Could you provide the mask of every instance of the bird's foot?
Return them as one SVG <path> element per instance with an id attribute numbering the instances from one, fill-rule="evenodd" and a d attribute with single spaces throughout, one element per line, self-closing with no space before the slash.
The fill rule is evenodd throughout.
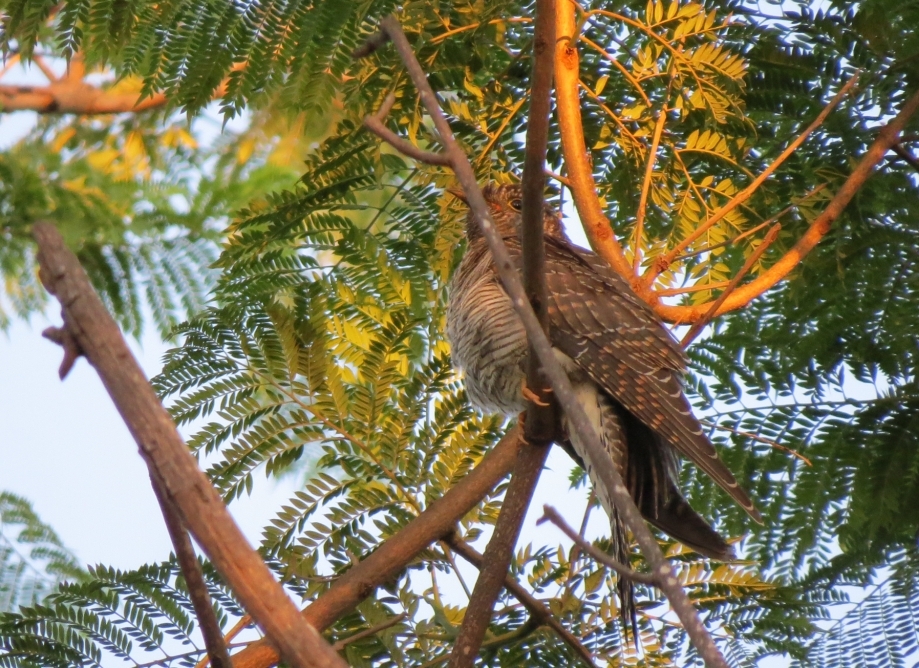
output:
<path id="1" fill-rule="evenodd" d="M 521 392 L 524 398 L 525 398 L 537 405 L 542 407 L 546 407 L 550 405 L 549 403 L 542 401 L 541 397 L 530 389 L 527 385 L 525 377 L 521 384 Z M 551 388 L 547 388 L 546 392 L 551 392 Z"/>

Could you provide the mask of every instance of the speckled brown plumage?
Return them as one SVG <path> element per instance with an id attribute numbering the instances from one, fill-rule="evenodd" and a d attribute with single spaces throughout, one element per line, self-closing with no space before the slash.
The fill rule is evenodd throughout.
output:
<path id="1" fill-rule="evenodd" d="M 549 297 L 550 339 L 583 405 L 594 422 L 608 455 L 616 464 L 645 519 L 701 554 L 722 560 L 733 557 L 733 550 L 688 504 L 678 490 L 679 453 L 689 458 L 712 478 L 758 521 L 759 515 L 751 501 L 721 461 L 697 421 L 684 394 L 681 379 L 687 365 L 682 351 L 645 302 L 636 296 L 628 284 L 599 257 L 568 242 L 556 213 L 547 207 L 545 217 L 546 278 Z M 521 392 L 527 348 L 525 332 L 499 282 L 485 242 L 471 213 L 467 225 L 468 250 L 452 281 L 447 328 L 455 365 L 463 371 L 470 401 L 483 411 L 514 415 L 527 407 Z M 483 190 L 495 223 L 516 263 L 522 259 L 518 238 L 520 187 L 487 185 Z M 608 493 L 594 477 L 589 453 L 573 434 L 565 443 L 589 473 L 603 507 L 610 514 L 620 551 L 625 549 L 620 525 Z"/>

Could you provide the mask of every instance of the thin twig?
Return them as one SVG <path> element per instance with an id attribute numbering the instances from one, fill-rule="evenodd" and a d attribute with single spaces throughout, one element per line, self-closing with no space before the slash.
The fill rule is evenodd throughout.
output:
<path id="1" fill-rule="evenodd" d="M 207 651 L 207 657 L 212 668 L 233 668 L 225 640 L 214 610 L 201 567 L 184 524 L 176 508 L 163 489 L 158 479 L 151 473 L 150 478 L 152 487 L 158 502 L 183 576 L 185 580 Z"/>
<path id="2" fill-rule="evenodd" d="M 557 359 L 553 349 L 530 305 L 507 249 L 497 231 L 469 160 L 457 142 L 423 70 L 397 20 L 393 16 L 381 20 L 381 26 L 390 36 L 433 122 L 459 182 L 491 252 L 497 273 L 524 327 L 530 344 L 537 353 L 557 399 L 567 418 L 569 427 L 577 433 L 593 456 L 595 470 L 601 482 L 610 493 L 611 499 L 624 521 L 635 537 L 658 580 L 658 585 L 683 623 L 689 638 L 709 668 L 728 668 L 724 658 L 703 624 L 672 568 L 665 559 L 658 544 L 645 523 L 611 458 L 607 454 L 575 393 L 570 380 Z M 558 20 L 559 34 L 565 34 Z M 564 16 L 565 12 L 560 10 L 556 17 Z M 624 271 L 630 272 L 626 262 Z"/>
<path id="3" fill-rule="evenodd" d="M 681 347 L 686 348 L 712 319 L 721 305 L 737 287 L 745 276 L 777 237 L 781 229 L 781 225 L 776 223 L 767 233 L 761 243 L 746 261 L 742 268 L 731 280 L 728 285 L 718 298 L 712 303 L 709 309 L 700 320 L 694 323 L 681 341 Z"/>
<path id="4" fill-rule="evenodd" d="M 367 39 L 360 47 L 352 51 L 351 56 L 353 59 L 358 60 L 367 57 L 389 42 L 389 36 L 383 31 L 379 31 Z"/>
<path id="5" fill-rule="evenodd" d="M 668 110 L 666 101 L 661 109 L 656 123 L 651 145 L 649 150 L 636 219 L 634 231 L 633 256 L 633 273 L 639 276 L 642 256 L 641 247 L 643 233 L 643 229 L 647 208 L 647 203 L 650 192 L 654 168 L 656 161 L 658 148 L 666 122 Z M 668 84 L 668 98 L 671 88 Z"/>
<path id="6" fill-rule="evenodd" d="M 340 651 L 350 644 L 367 637 L 375 635 L 380 632 L 396 625 L 406 619 L 407 615 L 403 613 L 375 626 L 361 631 L 350 637 L 338 641 L 332 646 L 336 651 Z"/>
<path id="7" fill-rule="evenodd" d="M 383 120 L 388 114 L 395 102 L 395 94 L 389 93 L 377 114 L 366 116 L 363 125 L 383 140 L 400 152 L 420 162 L 433 165 L 447 166 L 451 163 L 445 155 L 424 150 L 397 135 L 383 124 Z"/>
<path id="8" fill-rule="evenodd" d="M 804 201 L 817 194 L 826 188 L 827 184 L 824 183 L 819 185 L 804 195 L 796 202 L 787 207 L 767 220 L 744 232 L 734 237 L 723 242 L 681 254 L 675 260 L 682 260 L 734 244 L 743 239 L 778 221 L 787 214 L 801 205 Z M 664 294 L 666 291 L 658 291 L 658 294 Z"/>
<path id="9" fill-rule="evenodd" d="M 857 72 L 824 108 L 814 121 L 758 176 L 745 188 L 736 195 L 666 254 L 654 262 L 646 271 L 642 279 L 643 285 L 650 287 L 659 275 L 667 269 L 674 260 L 678 256 L 696 240 L 738 206 L 750 198 L 755 191 L 771 176 L 824 121 L 848 93 L 858 80 Z"/>
<path id="10" fill-rule="evenodd" d="M 919 160 L 914 156 L 899 143 L 893 146 L 892 149 L 896 154 L 914 168 L 919 173 Z"/>
<path id="11" fill-rule="evenodd" d="M 716 316 L 742 307 L 784 279 L 816 246 L 829 231 L 835 221 L 871 175 L 877 165 L 894 145 L 899 142 L 900 135 L 909 119 L 919 110 L 919 91 L 915 91 L 905 103 L 895 118 L 881 128 L 875 140 L 864 154 L 856 167 L 820 215 L 813 220 L 805 233 L 791 249 L 768 269 L 751 281 L 738 288 L 719 307 Z M 690 323 L 702 318 L 710 308 L 711 301 L 703 304 L 674 306 L 659 303 L 655 305 L 655 312 L 666 321 L 674 323 Z"/>
<path id="12" fill-rule="evenodd" d="M 750 432 L 739 430 L 725 426 L 706 420 L 700 420 L 701 424 L 717 429 L 730 432 L 741 436 L 767 444 L 777 449 L 787 452 L 805 463 L 808 467 L 812 467 L 812 463 L 810 459 L 791 448 L 782 445 L 775 441 Z"/>
<path id="13" fill-rule="evenodd" d="M 33 225 L 33 235 L 38 244 L 39 274 L 43 284 L 62 304 L 64 326 L 96 370 L 134 438 L 153 475 L 162 483 L 163 491 L 176 505 L 186 526 L 241 602 L 292 666 L 333 668 L 345 665 L 327 642 L 299 615 L 299 611 L 236 525 L 223 502 L 177 432 L 173 422 L 139 367 L 116 324 L 99 298 L 75 255 L 67 248 L 61 235 L 52 224 L 40 222 Z"/>
<path id="14" fill-rule="evenodd" d="M 572 648 L 589 668 L 596 668 L 591 653 L 576 636 L 566 629 L 552 613 L 550 609 L 531 594 L 515 579 L 510 574 L 506 574 L 504 586 L 530 613 L 533 617 L 552 629 L 567 644 Z M 444 539 L 451 549 L 477 568 L 482 570 L 485 557 L 477 551 L 453 532 Z"/>
<path id="15" fill-rule="evenodd" d="M 229 647 L 231 641 L 248 626 L 252 624 L 252 619 L 250 615 L 244 614 L 224 636 L 224 641 Z M 195 668 L 206 668 L 209 662 L 209 658 L 206 654 L 195 666 Z M 247 646 L 252 643 L 246 643 Z"/>
<path id="16" fill-rule="evenodd" d="M 582 552 L 586 553 L 599 562 L 609 567 L 619 575 L 636 583 L 658 586 L 658 579 L 651 573 L 640 573 L 617 561 L 591 544 L 580 536 L 573 528 L 568 525 L 557 511 L 550 505 L 543 505 L 544 516 L 538 520 L 536 524 L 542 524 L 548 521 L 554 524 L 578 546 Z"/>
<path id="17" fill-rule="evenodd" d="M 722 281 L 717 283 L 705 284 L 697 284 L 690 286 L 675 288 L 671 288 L 656 290 L 656 293 L 661 297 L 678 295 L 708 290 L 720 289 L 726 287 L 730 284 L 730 281 Z"/>

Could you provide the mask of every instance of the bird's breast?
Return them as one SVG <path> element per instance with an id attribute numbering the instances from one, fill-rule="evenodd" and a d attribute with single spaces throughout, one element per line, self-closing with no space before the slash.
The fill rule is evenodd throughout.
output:
<path id="1" fill-rule="evenodd" d="M 450 296 L 447 313 L 447 336 L 451 345 L 454 366 L 464 372 L 467 392 L 471 403 L 484 412 L 515 415 L 526 408 L 526 402 L 521 393 L 527 347 L 525 332 L 509 298 L 500 285 L 487 259 L 468 266 L 464 260 L 451 284 Z"/>

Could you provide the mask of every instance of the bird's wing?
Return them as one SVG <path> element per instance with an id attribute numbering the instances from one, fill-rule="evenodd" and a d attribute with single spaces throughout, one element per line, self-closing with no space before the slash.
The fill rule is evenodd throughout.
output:
<path id="1" fill-rule="evenodd" d="M 722 462 L 693 414 L 682 388 L 683 355 L 650 310 L 612 270 L 599 271 L 582 253 L 564 242 L 546 238 L 546 276 L 549 299 L 550 337 L 554 346 L 560 349 L 629 412 L 703 470 L 755 519 L 760 522 L 760 517 L 751 500 Z"/>
<path id="2" fill-rule="evenodd" d="M 566 307 L 566 316 L 579 322 L 581 335 L 609 339 L 605 342 L 617 351 L 617 355 L 643 374 L 662 368 L 683 372 L 686 368 L 686 359 L 682 349 L 660 322 L 647 303 L 637 296 L 625 280 L 609 267 L 603 259 L 588 251 L 576 247 L 562 240 L 546 237 L 546 264 L 547 282 L 572 295 L 577 294 L 580 298 L 563 303 Z"/>

